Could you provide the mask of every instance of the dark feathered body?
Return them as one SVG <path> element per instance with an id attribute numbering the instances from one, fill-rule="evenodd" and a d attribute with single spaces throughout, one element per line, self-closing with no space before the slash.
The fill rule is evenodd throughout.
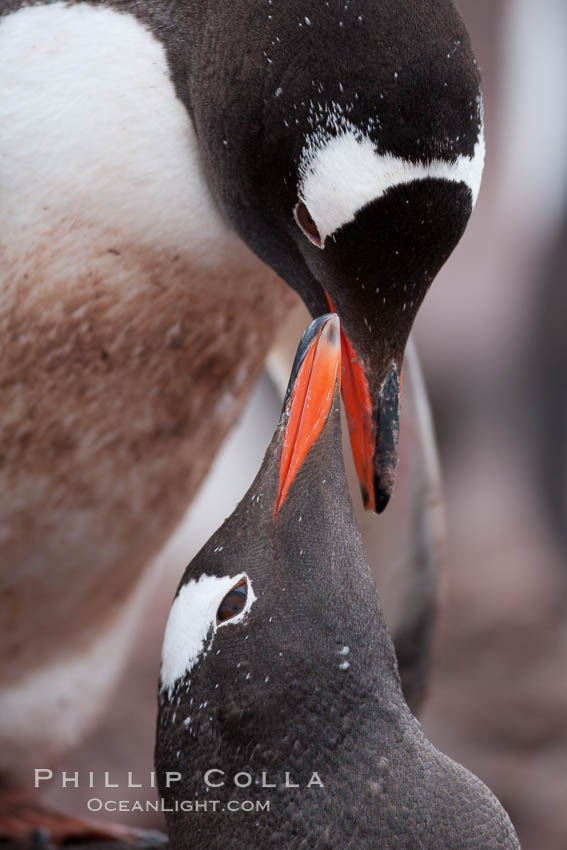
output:
<path id="1" fill-rule="evenodd" d="M 286 430 L 285 412 L 254 483 L 238 507 L 187 568 L 174 603 L 164 645 L 156 755 L 161 792 L 170 807 L 183 800 L 218 800 L 219 812 L 204 808 L 191 814 L 168 814 L 169 835 L 175 848 L 344 848 L 392 850 L 472 850 L 519 847 L 512 827 L 500 804 L 480 781 L 429 744 L 403 699 L 394 651 L 365 560 L 346 485 L 341 452 L 338 391 L 327 422 L 299 470 L 280 511 L 274 516 L 280 458 Z M 223 628 L 203 630 L 203 643 L 183 674 L 183 658 L 190 656 L 191 634 L 201 611 L 195 597 L 212 577 L 235 576 L 245 571 L 256 598 L 244 620 Z M 269 811 L 229 811 L 229 801 L 269 801 Z M 166 771 L 179 772 L 182 779 L 167 788 Z M 187 621 L 178 619 L 184 598 L 188 598 Z M 170 675 L 172 659 L 182 661 L 175 678 Z"/>

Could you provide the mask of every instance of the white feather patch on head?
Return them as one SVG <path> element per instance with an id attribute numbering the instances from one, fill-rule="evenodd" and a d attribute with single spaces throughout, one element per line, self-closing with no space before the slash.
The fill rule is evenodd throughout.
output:
<path id="1" fill-rule="evenodd" d="M 162 652 L 161 679 L 161 690 L 168 690 L 171 695 L 176 682 L 191 670 L 203 654 L 207 636 L 212 628 L 214 637 L 219 628 L 241 622 L 248 613 L 256 599 L 250 579 L 245 572 L 232 576 L 217 577 L 204 574 L 197 580 L 191 580 L 183 585 L 173 603 L 165 630 Z M 224 597 L 243 577 L 247 582 L 247 597 L 245 606 L 239 615 L 217 624 L 217 610 Z"/>
<path id="2" fill-rule="evenodd" d="M 466 184 L 470 189 L 474 206 L 479 192 L 485 157 L 484 133 L 481 127 L 472 157 L 458 155 L 452 161 L 437 158 L 415 163 L 389 153 L 379 154 L 369 136 L 356 127 L 334 103 L 327 119 L 332 131 L 318 127 L 309 137 L 301 155 L 299 193 L 318 229 L 323 247 L 326 238 L 354 219 L 359 210 L 384 195 L 386 191 L 398 185 L 428 178 L 437 178 Z"/>

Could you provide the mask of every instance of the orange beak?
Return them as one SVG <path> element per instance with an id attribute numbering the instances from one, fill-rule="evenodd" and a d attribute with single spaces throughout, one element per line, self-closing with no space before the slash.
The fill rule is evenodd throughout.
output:
<path id="1" fill-rule="evenodd" d="M 370 511 L 376 508 L 374 477 L 375 434 L 372 422 L 372 403 L 367 379 L 348 338 L 341 327 L 342 371 L 342 391 L 354 462 L 361 489 L 364 507 Z M 332 311 L 335 311 L 331 300 L 327 294 L 327 300 Z"/>
<path id="2" fill-rule="evenodd" d="M 341 338 L 339 318 L 335 315 L 326 315 L 314 321 L 304 335 L 296 361 L 294 365 L 295 379 L 292 372 L 292 385 L 285 402 L 284 412 L 287 416 L 279 473 L 279 488 L 275 511 L 276 517 L 284 501 L 299 469 L 321 432 L 329 414 L 337 384 L 340 391 Z"/>

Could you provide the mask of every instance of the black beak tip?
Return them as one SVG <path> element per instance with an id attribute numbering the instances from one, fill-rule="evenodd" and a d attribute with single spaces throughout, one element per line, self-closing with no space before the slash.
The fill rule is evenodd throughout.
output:
<path id="1" fill-rule="evenodd" d="M 373 510 L 378 514 L 382 513 L 386 508 L 389 502 L 391 494 L 391 490 L 389 489 L 381 488 L 375 480 L 374 487 L 375 500 L 372 502 L 371 496 L 366 486 L 362 485 L 360 487 L 361 494 L 364 508 L 367 510 Z"/>
<path id="2" fill-rule="evenodd" d="M 390 487 L 385 488 L 380 486 L 379 482 L 375 480 L 375 513 L 380 514 L 385 510 L 389 503 L 392 491 Z M 364 492 L 363 497 L 364 499 Z"/>
<path id="3" fill-rule="evenodd" d="M 375 459 L 374 474 L 374 505 L 376 513 L 381 514 L 388 506 L 394 487 L 398 455 L 400 387 L 400 379 L 396 363 L 392 362 L 388 373 L 381 387 L 379 407 L 377 420 L 379 437 Z"/>

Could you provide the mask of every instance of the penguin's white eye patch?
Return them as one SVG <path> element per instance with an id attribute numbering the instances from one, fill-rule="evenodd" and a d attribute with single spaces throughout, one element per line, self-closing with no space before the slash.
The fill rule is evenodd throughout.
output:
<path id="1" fill-rule="evenodd" d="M 473 206 L 477 199 L 483 169 L 485 148 L 482 127 L 479 133 L 472 156 L 460 155 L 453 160 L 443 159 L 430 159 L 414 162 L 386 152 L 379 153 L 370 137 L 356 127 L 343 115 L 335 111 L 333 120 L 338 129 L 336 134 L 327 134 L 319 129 L 307 137 L 299 168 L 298 192 L 301 199 L 294 210 L 297 223 L 312 242 L 322 248 L 326 239 L 355 219 L 358 212 L 397 186 L 427 179 L 437 179 L 466 184 L 471 192 Z"/>
<path id="2" fill-rule="evenodd" d="M 161 690 L 167 690 L 171 694 L 176 683 L 192 670 L 195 665 L 200 662 L 212 647 L 218 630 L 236 625 L 244 620 L 256 600 L 251 581 L 245 572 L 230 576 L 214 576 L 203 574 L 196 580 L 192 579 L 181 587 L 172 605 L 165 631 L 162 652 L 161 679 Z"/>
<path id="3" fill-rule="evenodd" d="M 226 595 L 223 599 L 217 611 L 217 625 L 231 619 L 241 613 L 245 606 L 248 594 L 248 583 L 244 576 Z"/>
<path id="4" fill-rule="evenodd" d="M 311 215 L 307 207 L 303 201 L 299 201 L 294 209 L 294 214 L 296 222 L 308 239 L 316 245 L 321 248 L 323 247 L 323 241 L 316 224 Z"/>

